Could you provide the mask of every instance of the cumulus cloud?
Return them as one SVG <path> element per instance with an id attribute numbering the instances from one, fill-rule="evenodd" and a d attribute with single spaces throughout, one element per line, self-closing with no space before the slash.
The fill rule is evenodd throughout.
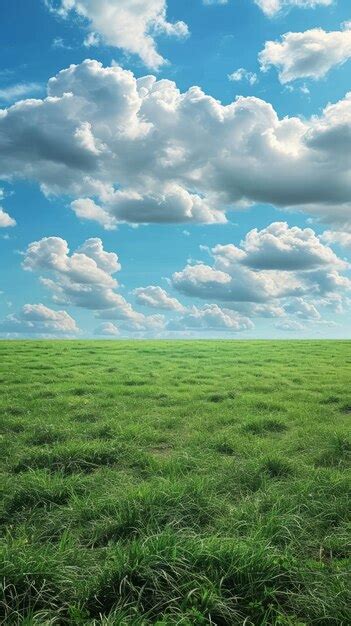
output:
<path id="1" fill-rule="evenodd" d="M 184 306 L 175 298 L 170 296 L 165 290 L 158 286 L 139 287 L 133 291 L 134 294 L 138 303 L 148 307 L 180 312 L 184 310 Z"/>
<path id="2" fill-rule="evenodd" d="M 174 36 L 180 38 L 188 35 L 188 27 L 182 20 L 174 23 L 167 21 L 167 0 L 46 0 L 46 4 L 52 11 L 65 18 L 74 13 L 85 20 L 89 32 L 83 43 L 87 46 L 98 45 L 100 37 L 104 43 L 121 49 L 128 53 L 137 54 L 148 68 L 157 69 L 166 62 L 157 49 L 156 40 L 158 35 Z"/>
<path id="3" fill-rule="evenodd" d="M 109 336 L 111 337 L 119 335 L 119 330 L 116 325 L 115 325 L 111 322 L 106 322 L 101 324 L 95 329 L 94 334 L 100 336 Z"/>
<path id="4" fill-rule="evenodd" d="M 19 335 L 39 335 L 46 336 L 69 335 L 78 333 L 79 331 L 75 321 L 66 311 L 62 310 L 55 311 L 42 304 L 25 304 L 19 313 L 8 315 L 5 319 L 0 322 L 0 333 Z"/>
<path id="5" fill-rule="evenodd" d="M 284 9 L 287 9 L 295 7 L 304 8 L 315 8 L 319 6 L 330 6 L 334 0 L 254 0 L 255 2 L 262 10 L 267 16 L 272 17 Z"/>
<path id="6" fill-rule="evenodd" d="M 315 80 L 323 78 L 332 67 L 345 63 L 351 56 L 351 30 L 348 26 L 345 30 L 327 32 L 320 28 L 311 29 L 304 32 L 290 32 L 283 34 L 280 41 L 268 41 L 259 55 L 259 59 L 262 71 L 267 71 L 272 65 L 278 69 L 280 82 L 284 84 L 302 78 L 311 78 Z"/>
<path id="7" fill-rule="evenodd" d="M 7 213 L 0 206 L 0 228 L 13 227 L 16 225 L 16 221 Z"/>
<path id="8" fill-rule="evenodd" d="M 37 271 L 41 273 L 41 283 L 52 292 L 54 302 L 78 307 L 95 311 L 96 317 L 108 320 L 120 320 L 119 326 L 129 330 L 137 330 L 160 329 L 163 325 L 163 315 L 147 316 L 134 310 L 131 304 L 120 294 L 116 292 L 118 282 L 114 276 L 121 268 L 117 254 L 105 251 L 101 239 L 95 238 L 88 239 L 71 255 L 66 241 L 58 237 L 49 237 L 30 243 L 24 255 L 23 268 L 28 271 Z"/>
<path id="9" fill-rule="evenodd" d="M 234 311 L 220 307 L 216 304 L 207 304 L 201 308 L 194 306 L 189 309 L 186 314 L 175 320 L 171 320 L 167 325 L 167 329 L 177 331 L 185 330 L 204 331 L 221 331 L 238 332 L 246 330 L 252 330 L 254 326 L 253 322 L 248 318 L 240 315 Z"/>
<path id="10" fill-rule="evenodd" d="M 310 228 L 289 227 L 286 222 L 276 222 L 261 230 L 254 229 L 249 232 L 241 243 L 241 250 L 236 249 L 236 254 L 241 255 L 242 262 L 246 265 L 255 269 L 298 270 L 312 269 L 323 266 L 331 265 L 346 269 L 345 263 L 339 259 L 330 247 L 324 245 L 314 231 Z M 230 254 L 235 254 L 233 246 Z"/>
<path id="11" fill-rule="evenodd" d="M 228 79 L 233 82 L 239 82 L 244 80 L 248 82 L 251 86 L 255 84 L 257 81 L 257 74 L 249 71 L 244 68 L 240 68 L 229 74 L 228 75 Z"/>
<path id="12" fill-rule="evenodd" d="M 172 281 L 174 288 L 188 296 L 225 303 L 229 307 L 253 316 L 270 317 L 280 317 L 289 312 L 299 317 L 319 319 L 320 315 L 310 298 L 330 297 L 337 292 L 351 290 L 351 281 L 340 272 L 349 269 L 348 264 L 337 257 L 329 247 L 323 244 L 311 229 L 289 228 L 285 222 L 277 222 L 260 231 L 252 229 L 238 247 L 233 244 L 217 245 L 212 248 L 213 265 L 198 264 L 188 265 L 182 270 L 173 274 Z"/>
<path id="13" fill-rule="evenodd" d="M 351 146 L 351 93 L 335 104 L 328 105 L 320 115 L 305 119 L 290 117 L 280 119 L 270 104 L 256 97 L 240 97 L 230 104 L 223 105 L 196 86 L 181 94 L 174 82 L 149 76 L 137 79 L 131 73 L 117 66 L 104 68 L 98 61 L 88 60 L 77 66 L 73 65 L 49 81 L 48 96 L 45 100 L 26 100 L 0 111 L 0 178 L 11 180 L 24 178 L 38 182 L 46 195 L 70 195 L 73 209 L 80 219 L 96 220 L 106 228 L 114 228 L 119 222 L 224 223 L 228 210 L 256 203 L 265 203 L 302 210 L 320 219 L 351 225 L 351 166 L 348 157 Z"/>

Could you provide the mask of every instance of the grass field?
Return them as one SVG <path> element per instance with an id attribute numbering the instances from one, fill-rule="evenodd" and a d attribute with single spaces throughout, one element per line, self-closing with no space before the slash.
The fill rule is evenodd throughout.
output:
<path id="1" fill-rule="evenodd" d="M 350 625 L 350 492 L 351 342 L 283 342 L 187 341 L 180 342 L 79 341 L 5 342 L 0 343 L 2 447 L 1 576 L 2 582 L 1 619 L 4 624 L 204 625 Z"/>

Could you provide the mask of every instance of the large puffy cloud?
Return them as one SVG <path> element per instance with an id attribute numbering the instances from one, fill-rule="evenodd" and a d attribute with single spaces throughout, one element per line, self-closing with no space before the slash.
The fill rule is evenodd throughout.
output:
<path id="1" fill-rule="evenodd" d="M 24 270 L 41 272 L 41 283 L 52 292 L 54 302 L 83 308 L 95 311 L 97 317 L 108 320 L 120 320 L 120 326 L 128 330 L 137 330 L 160 329 L 163 325 L 163 315 L 147 316 L 134 310 L 131 304 L 120 294 L 116 292 L 118 282 L 114 276 L 121 268 L 118 257 L 115 253 L 105 251 L 101 240 L 97 238 L 88 239 L 71 255 L 66 241 L 58 237 L 48 237 L 32 243 L 28 246 L 24 256 L 23 265 Z"/>
<path id="2" fill-rule="evenodd" d="M 81 219 L 94 219 L 107 228 L 114 228 L 118 222 L 193 222 L 216 223 L 225 221 L 225 214 L 229 209 L 257 202 L 301 209 L 323 220 L 351 226 L 351 163 L 348 157 L 351 145 L 351 95 L 325 109 L 322 114 L 307 120 L 292 117 L 280 119 L 270 104 L 255 97 L 239 98 L 226 107 L 196 86 L 181 94 L 174 82 L 148 76 L 136 80 L 131 72 L 115 66 L 104 68 L 97 61 L 86 61 L 80 65 L 68 68 L 49 81 L 48 96 L 45 100 L 26 100 L 0 111 L 0 177 L 7 180 L 22 178 L 38 181 L 45 194 L 68 194 L 72 201 L 72 208 Z"/>
<path id="3" fill-rule="evenodd" d="M 311 229 L 289 228 L 286 223 L 277 222 L 260 231 L 256 229 L 249 232 L 239 247 L 232 244 L 218 245 L 211 250 L 214 261 L 213 266 L 203 264 L 187 265 L 182 271 L 174 273 L 172 279 L 173 285 L 177 290 L 186 295 L 203 299 L 225 302 L 233 308 L 243 308 L 243 303 L 250 303 L 250 309 L 260 315 L 259 306 L 263 315 L 279 315 L 285 312 L 280 309 L 282 299 L 291 303 L 287 307 L 307 316 L 309 305 L 304 306 L 304 298 L 311 296 L 315 298 L 351 288 L 351 281 L 340 272 L 348 269 L 348 264 L 338 258 L 331 249 L 323 244 Z M 309 307 L 310 317 L 314 314 Z"/>
<path id="4" fill-rule="evenodd" d="M 12 227 L 16 225 L 16 222 L 14 218 L 13 218 L 0 207 L 0 228 Z"/>
<path id="5" fill-rule="evenodd" d="M 346 268 L 345 263 L 339 259 L 330 247 L 324 245 L 314 231 L 310 228 L 289 227 L 286 222 L 275 222 L 260 231 L 256 229 L 251 230 L 241 243 L 241 249 L 232 247 L 231 254 L 237 254 L 244 264 L 255 269 L 282 270 L 305 270 L 330 265 L 337 267 Z M 220 253 L 225 247 L 218 247 L 214 249 Z"/>
<path id="6" fill-rule="evenodd" d="M 253 322 L 248 318 L 241 315 L 231 310 L 219 307 L 217 304 L 207 304 L 201 308 L 193 306 L 182 316 L 176 320 L 172 320 L 167 324 L 167 329 L 177 331 L 183 330 L 206 331 L 221 331 L 238 332 L 246 330 L 252 330 L 254 326 Z"/>
<path id="7" fill-rule="evenodd" d="M 150 286 L 137 288 L 133 292 L 136 297 L 138 303 L 149 307 L 154 308 L 180 312 L 184 311 L 184 307 L 176 298 L 172 297 L 163 289 L 159 286 L 150 285 Z"/>
<path id="8" fill-rule="evenodd" d="M 166 18 L 167 6 L 166 0 L 45 0 L 51 10 L 64 17 L 68 17 L 73 12 L 85 19 L 90 32 L 84 42 L 86 46 L 95 45 L 99 42 L 99 38 L 108 45 L 120 48 L 127 52 L 138 55 L 149 68 L 157 69 L 166 62 L 157 50 L 155 39 L 159 34 L 180 37 L 188 35 L 188 29 L 185 23 L 180 21 L 174 23 L 168 22 Z"/>
<path id="9" fill-rule="evenodd" d="M 301 78 L 311 78 L 316 80 L 324 77 L 332 67 L 345 63 L 351 56 L 351 28 L 345 28 L 344 30 L 327 32 L 320 28 L 316 28 L 301 32 L 289 32 L 283 35 L 280 41 L 267 41 L 259 57 L 262 71 L 267 71 L 270 66 L 275 66 L 279 71 L 279 78 L 282 84 Z"/>
<path id="10" fill-rule="evenodd" d="M 306 8 L 314 8 L 320 6 L 328 6 L 332 4 L 333 0 L 254 0 L 256 4 L 260 7 L 265 14 L 271 17 L 275 15 L 281 11 L 281 10 L 295 7 Z"/>
<path id="11" fill-rule="evenodd" d="M 205 264 L 187 265 L 182 271 L 174 273 L 172 278 L 173 286 L 180 292 L 188 296 L 233 303 L 242 302 L 264 303 L 271 300 L 291 295 L 301 295 L 307 290 L 295 276 L 287 277 L 283 283 L 279 272 L 257 272 L 245 267 L 237 262 L 231 262 L 229 268 L 228 259 L 215 252 L 215 265 L 221 267 L 227 265 L 228 273 L 213 268 Z"/>
<path id="12" fill-rule="evenodd" d="M 53 310 L 42 304 L 26 304 L 18 314 L 12 314 L 8 316 L 0 322 L 0 333 L 19 335 L 40 335 L 44 336 L 69 335 L 78 333 L 79 330 L 74 319 L 65 310 Z"/>

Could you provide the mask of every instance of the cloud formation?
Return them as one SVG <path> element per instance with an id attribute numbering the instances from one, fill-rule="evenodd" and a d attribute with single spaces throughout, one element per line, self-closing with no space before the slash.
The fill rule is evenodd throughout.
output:
<path id="1" fill-rule="evenodd" d="M 289 227 L 286 222 L 275 222 L 260 231 L 256 228 L 250 231 L 241 243 L 241 250 L 232 245 L 230 253 L 234 254 L 234 250 L 244 264 L 255 269 L 272 270 L 287 270 L 292 271 L 313 269 L 329 265 L 343 269 L 347 267 L 345 263 L 339 259 L 330 247 L 324 245 L 314 231 L 310 228 Z M 215 251 L 230 247 L 215 247 Z"/>
<path id="2" fill-rule="evenodd" d="M 42 304 L 25 304 L 19 313 L 8 315 L 5 319 L 0 322 L 0 333 L 11 335 L 31 335 L 52 336 L 77 334 L 79 330 L 74 319 L 64 310 L 55 311 Z"/>
<path id="3" fill-rule="evenodd" d="M 316 28 L 301 32 L 290 32 L 283 34 L 280 41 L 268 41 L 259 55 L 259 59 L 262 71 L 267 71 L 272 65 L 278 69 L 280 83 L 285 84 L 297 79 L 308 78 L 316 80 L 323 78 L 332 67 L 345 63 L 351 56 L 351 29 L 347 26 L 344 30 L 327 32 L 321 28 Z"/>
<path id="4" fill-rule="evenodd" d="M 240 68 L 228 75 L 228 79 L 233 82 L 239 82 L 244 80 L 248 82 L 251 86 L 255 84 L 257 81 L 257 74 L 249 71 L 244 68 Z"/>
<path id="5" fill-rule="evenodd" d="M 119 330 L 116 325 L 115 325 L 111 322 L 105 322 L 101 324 L 95 329 L 94 334 L 98 336 L 106 336 L 113 337 L 119 335 Z"/>
<path id="6" fill-rule="evenodd" d="M 327 299 L 340 291 L 351 289 L 351 281 L 341 273 L 349 268 L 348 264 L 337 257 L 331 249 L 323 244 L 311 229 L 289 228 L 286 223 L 277 222 L 260 231 L 252 229 L 238 247 L 233 244 L 217 245 L 212 248 L 213 266 L 201 263 L 186 266 L 182 271 L 173 273 L 172 281 L 174 288 L 186 296 L 226 303 L 230 308 L 253 315 L 268 317 L 281 317 L 287 312 L 294 313 L 299 317 L 318 318 L 319 314 L 313 304 L 308 303 L 309 298 L 315 299 L 325 296 Z"/>
<path id="7" fill-rule="evenodd" d="M 175 298 L 170 296 L 165 290 L 158 286 L 148 286 L 146 287 L 141 287 L 134 290 L 133 293 L 136 297 L 136 299 L 139 304 L 153 308 L 180 312 L 184 311 L 184 306 Z"/>
<path id="8" fill-rule="evenodd" d="M 284 9 L 287 9 L 295 7 L 304 8 L 315 8 L 319 6 L 330 6 L 334 0 L 254 0 L 255 2 L 262 10 L 267 16 L 272 17 Z"/>
<path id="9" fill-rule="evenodd" d="M 337 244 L 343 247 L 351 249 L 351 233 L 343 231 L 339 231 L 335 230 L 335 231 L 328 230 L 321 234 L 321 239 L 328 244 Z"/>
<path id="10" fill-rule="evenodd" d="M 14 227 L 16 225 L 16 221 L 9 214 L 5 212 L 1 206 L 0 207 L 0 228 Z"/>
<path id="11" fill-rule="evenodd" d="M 0 102 L 10 102 L 22 97 L 27 96 L 30 94 L 34 94 L 41 91 L 42 87 L 39 83 L 30 82 L 28 83 L 18 83 L 10 85 L 0 88 Z"/>
<path id="12" fill-rule="evenodd" d="M 322 113 L 307 120 L 293 117 L 280 119 L 270 104 L 255 97 L 240 97 L 228 105 L 223 105 L 196 86 L 181 94 L 174 82 L 149 76 L 137 79 L 128 71 L 116 66 L 104 68 L 99 62 L 89 60 L 64 70 L 50 81 L 46 100 L 26 100 L 0 111 L 0 177 L 6 180 L 27 179 L 37 181 L 46 195 L 70 195 L 72 208 L 80 219 L 93 219 L 110 230 L 119 222 L 225 223 L 227 211 L 254 203 L 266 203 L 281 207 L 295 207 L 325 221 L 336 221 L 351 228 L 351 165 L 348 156 L 351 145 L 351 93 L 335 104 L 328 105 Z"/>
<path id="13" fill-rule="evenodd" d="M 293 332 L 305 330 L 305 326 L 298 321 L 293 319 L 286 319 L 288 320 L 283 320 L 276 323 L 275 326 L 276 329 L 285 331 L 289 332 Z"/>
<path id="14" fill-rule="evenodd" d="M 255 4 L 269 17 L 273 17 L 284 9 L 287 9 L 295 7 L 302 8 L 315 8 L 319 6 L 328 6 L 332 4 L 333 0 L 254 0 Z M 229 0 L 203 0 L 204 5 L 222 5 L 227 4 Z"/>
<path id="15" fill-rule="evenodd" d="M 247 330 L 252 330 L 254 326 L 253 322 L 248 318 L 238 314 L 234 311 L 220 307 L 216 304 L 207 304 L 200 308 L 193 306 L 181 317 L 170 321 L 167 325 L 167 329 L 177 331 L 185 330 L 202 331 L 220 331 L 239 332 Z"/>
<path id="16" fill-rule="evenodd" d="M 84 20 L 87 27 L 90 31 L 84 41 L 84 45 L 89 46 L 98 44 L 100 37 L 103 43 L 122 49 L 126 52 L 138 55 L 145 65 L 152 69 L 157 69 L 166 62 L 157 49 L 156 40 L 158 35 L 174 36 L 181 38 L 188 35 L 187 25 L 181 21 L 173 23 L 167 21 L 167 0 L 46 0 L 46 4 L 52 11 L 65 18 L 74 13 Z"/>
<path id="17" fill-rule="evenodd" d="M 134 310 L 131 304 L 120 294 L 116 292 L 118 282 L 114 276 L 121 268 L 117 254 L 105 251 L 101 239 L 95 238 L 88 239 L 71 255 L 66 241 L 58 237 L 48 237 L 30 244 L 25 253 L 23 263 L 23 268 L 28 271 L 41 272 L 41 283 L 52 292 L 54 302 L 78 307 L 94 311 L 97 317 L 101 319 L 121 321 L 118 326 L 126 329 L 139 331 L 163 327 L 163 316 L 157 315 L 147 316 Z"/>

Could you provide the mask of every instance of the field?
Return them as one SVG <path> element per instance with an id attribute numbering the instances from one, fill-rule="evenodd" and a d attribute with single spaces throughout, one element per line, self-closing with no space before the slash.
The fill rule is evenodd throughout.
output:
<path id="1" fill-rule="evenodd" d="M 0 343 L 1 419 L 3 430 L 1 440 L 2 532 L 1 559 L 1 624 L 153 625 L 346 625 L 350 625 L 350 492 L 351 342 L 130 341 L 4 341 Z"/>

